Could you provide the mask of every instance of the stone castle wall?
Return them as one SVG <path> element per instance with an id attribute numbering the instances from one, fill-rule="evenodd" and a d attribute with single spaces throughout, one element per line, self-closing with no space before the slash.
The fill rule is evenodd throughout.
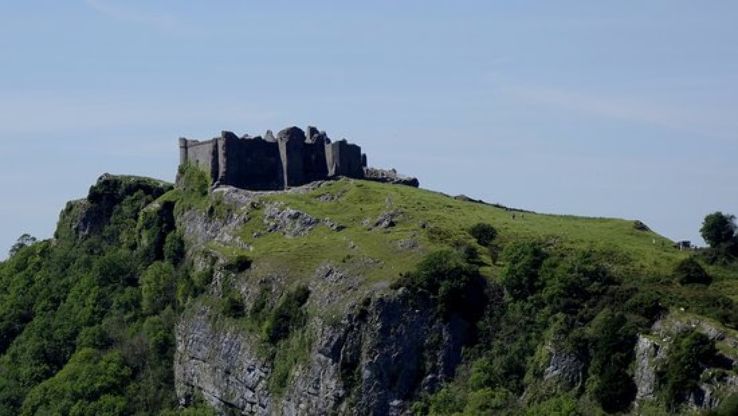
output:
<path id="1" fill-rule="evenodd" d="M 276 138 L 269 132 L 263 137 L 237 137 L 234 133 L 225 131 L 217 138 L 206 141 L 180 139 L 180 165 L 193 164 L 209 173 L 213 185 L 229 185 L 250 190 L 277 190 L 339 176 L 363 178 L 366 158 L 361 152 L 361 148 L 344 140 L 332 143 L 325 133 L 309 126 L 306 132 L 296 127 L 289 127 L 279 132 Z"/>

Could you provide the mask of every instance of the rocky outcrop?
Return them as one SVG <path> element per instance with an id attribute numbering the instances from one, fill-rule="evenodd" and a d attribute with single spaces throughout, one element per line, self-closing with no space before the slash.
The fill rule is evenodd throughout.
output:
<path id="1" fill-rule="evenodd" d="M 261 268 L 257 260 L 249 270 L 229 272 L 227 255 L 209 251 L 213 240 L 223 246 L 244 248 L 239 236 L 247 222 L 260 231 L 280 233 L 289 238 L 301 238 L 309 235 L 316 226 L 324 226 L 339 233 L 344 227 L 327 218 L 320 220 L 306 213 L 263 197 L 269 194 L 224 187 L 213 192 L 210 209 L 194 208 L 178 213 L 177 226 L 189 244 L 189 254 L 195 273 L 212 269 L 214 273 L 207 298 L 190 304 L 176 327 L 175 380 L 178 398 L 183 405 L 201 398 L 224 414 L 273 415 L 373 414 L 402 414 L 421 394 L 433 392 L 452 377 L 461 359 L 462 346 L 471 339 L 472 324 L 456 316 L 441 317 L 434 301 L 403 288 L 389 289 L 387 281 L 369 281 L 360 274 L 373 269 L 374 259 L 357 255 L 349 269 L 342 264 L 322 263 L 311 272 L 295 275 L 286 268 Z M 265 335 L 263 321 L 257 321 L 251 312 L 260 304 L 271 312 L 298 282 L 309 290 L 309 296 L 302 308 L 307 320 L 282 340 L 270 341 Z M 217 303 L 227 290 L 236 290 L 243 301 L 244 314 L 238 317 L 226 317 Z M 381 228 L 398 219 L 398 212 L 390 211 L 371 225 Z M 297 345 L 304 354 L 288 352 Z M 280 384 L 277 377 L 287 377 L 286 383 Z M 287 192 L 306 192 L 297 187 Z"/>
<path id="2" fill-rule="evenodd" d="M 305 213 L 288 207 L 284 207 L 279 204 L 270 204 L 265 208 L 264 215 L 264 222 L 267 227 L 267 232 L 279 232 L 288 237 L 296 237 L 304 235 L 320 223 L 320 221 Z"/>
<path id="3" fill-rule="evenodd" d="M 197 396 L 224 412 L 229 409 L 234 409 L 247 414 L 266 415 L 271 413 L 267 384 L 270 368 L 259 360 L 256 349 L 258 343 L 243 334 L 233 331 L 216 329 L 208 308 L 201 308 L 186 318 L 181 320 L 176 330 L 177 352 L 175 360 L 175 374 L 177 394 L 181 403 L 191 403 Z"/>
<path id="4" fill-rule="evenodd" d="M 410 401 L 421 393 L 435 391 L 441 382 L 450 378 L 461 359 L 461 349 L 468 335 L 469 324 L 458 318 L 443 320 L 436 316 L 433 303 L 413 300 L 405 289 L 395 291 L 381 290 L 369 294 L 362 303 L 349 305 L 343 312 L 340 321 L 331 323 L 318 316 L 312 317 L 307 327 L 313 341 L 309 358 L 292 369 L 288 386 L 281 396 L 269 390 L 269 382 L 274 364 L 260 352 L 258 335 L 239 329 L 237 325 L 219 324 L 217 314 L 203 304 L 179 323 L 176 334 L 177 344 L 175 371 L 178 396 L 183 405 L 200 396 L 222 412 L 232 409 L 240 413 L 257 415 L 398 414 L 406 410 Z M 329 272 L 324 267 L 316 276 L 323 276 L 317 286 L 329 282 L 340 286 L 350 279 L 345 274 Z M 323 309 L 319 287 L 315 289 L 316 298 L 309 301 L 308 309 Z M 253 293 L 246 293 L 244 299 L 254 298 Z"/>
<path id="5" fill-rule="evenodd" d="M 738 356 L 726 355 L 725 351 L 734 351 L 738 341 L 734 332 L 717 326 L 703 318 L 693 316 L 670 314 L 655 322 L 649 334 L 640 334 L 635 349 L 635 360 L 634 379 L 637 389 L 636 402 L 656 400 L 659 383 L 659 373 L 669 356 L 669 351 L 677 334 L 694 330 L 707 336 L 718 344 L 719 353 L 710 367 L 704 370 L 697 389 L 691 392 L 686 399 L 686 406 L 696 410 L 714 410 L 724 398 L 732 394 L 738 394 Z"/>
<path id="6" fill-rule="evenodd" d="M 577 388 L 581 386 L 584 380 L 585 363 L 581 358 L 574 353 L 562 349 L 554 348 L 549 346 L 550 354 L 549 364 L 544 371 L 543 376 L 543 380 L 547 382 L 552 383 L 561 391 L 569 391 Z"/>
<path id="7" fill-rule="evenodd" d="M 665 349 L 652 337 L 643 335 L 639 335 L 635 349 L 635 358 L 634 381 L 637 387 L 636 400 L 652 400 L 656 398 L 657 378 L 656 372 L 659 365 L 665 358 Z"/>
<path id="8" fill-rule="evenodd" d="M 67 234 L 76 239 L 81 239 L 89 235 L 99 233 L 108 223 L 114 211 L 126 198 L 135 197 L 139 199 L 139 203 L 144 206 L 173 188 L 172 184 L 149 178 L 133 176 L 112 175 L 106 173 L 99 177 L 95 185 L 90 188 L 87 198 L 68 203 L 61 215 L 56 237 L 60 238 L 62 234 Z"/>
<path id="9" fill-rule="evenodd" d="M 405 185 L 415 187 L 419 187 L 419 180 L 414 177 L 410 177 L 399 174 L 395 169 L 383 169 L 368 167 L 364 167 L 364 179 L 386 183 Z"/>

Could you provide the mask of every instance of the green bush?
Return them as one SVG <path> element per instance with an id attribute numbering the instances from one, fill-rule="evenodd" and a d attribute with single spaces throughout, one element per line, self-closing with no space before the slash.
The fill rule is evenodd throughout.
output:
<path id="1" fill-rule="evenodd" d="M 179 264 L 185 255 L 185 244 L 180 233 L 175 231 L 168 234 L 165 241 L 163 250 L 164 258 L 173 264 Z"/>
<path id="2" fill-rule="evenodd" d="M 454 313 L 458 313 L 467 320 L 476 321 L 483 310 L 486 301 L 484 283 L 483 279 L 479 276 L 478 267 L 468 263 L 460 253 L 450 250 L 441 250 L 428 254 L 418 265 L 415 271 L 405 274 L 393 284 L 393 288 L 406 287 L 414 294 L 431 298 L 437 302 L 437 310 L 442 316 L 447 317 Z"/>
<path id="3" fill-rule="evenodd" d="M 9 257 L 12 257 L 24 248 L 36 243 L 37 239 L 29 234 L 26 233 L 21 235 L 13 245 L 9 251 Z"/>
<path id="4" fill-rule="evenodd" d="M 706 216 L 701 227 L 700 231 L 703 238 L 711 247 L 715 248 L 725 246 L 730 246 L 736 243 L 736 232 L 735 215 L 725 214 L 721 212 L 716 212 Z"/>
<path id="5" fill-rule="evenodd" d="M 484 388 L 471 392 L 468 396 L 462 414 L 464 416 L 489 415 L 501 416 L 517 414 L 516 397 L 508 391 L 504 389 L 496 389 Z"/>
<path id="6" fill-rule="evenodd" d="M 662 305 L 660 300 L 661 296 L 657 293 L 652 291 L 645 290 L 637 293 L 628 299 L 624 305 L 624 311 L 637 315 L 647 319 L 651 323 L 657 319 L 665 310 L 665 307 Z"/>
<path id="7" fill-rule="evenodd" d="M 506 265 L 502 273 L 501 278 L 502 285 L 513 299 L 524 299 L 536 293 L 542 286 L 539 276 L 539 272 L 542 265 L 547 256 L 546 252 L 536 243 L 525 242 L 508 245 L 504 250 L 502 255 Z"/>
<path id="8" fill-rule="evenodd" d="M 251 260 L 247 255 L 239 254 L 232 259 L 225 265 L 225 269 L 231 272 L 235 273 L 239 273 L 243 272 L 247 270 L 251 267 Z"/>
<path id="9" fill-rule="evenodd" d="M 221 313 L 226 316 L 232 318 L 242 318 L 245 314 L 245 306 L 241 294 L 236 290 L 231 289 L 225 293 L 220 303 L 221 307 Z"/>
<path id="10" fill-rule="evenodd" d="M 606 268 L 596 261 L 590 253 L 584 252 L 569 256 L 562 259 L 550 257 L 541 265 L 540 278 L 543 286 L 542 297 L 546 304 L 550 308 L 552 313 L 562 312 L 573 315 L 577 313 L 593 299 L 601 297 L 614 282 Z"/>
<path id="11" fill-rule="evenodd" d="M 566 395 L 561 395 L 533 405 L 528 408 L 525 413 L 525 416 L 539 416 L 543 415 L 550 416 L 577 416 L 581 414 L 577 411 L 576 401 L 572 396 Z"/>
<path id="12" fill-rule="evenodd" d="M 457 253 L 462 257 L 465 262 L 473 264 L 478 264 L 480 259 L 479 250 L 473 245 L 467 242 L 463 241 L 455 241 L 452 246 Z"/>
<path id="13" fill-rule="evenodd" d="M 692 284 L 700 284 L 709 285 L 712 281 L 712 279 L 694 257 L 690 257 L 683 260 L 675 267 L 674 277 L 680 285 Z"/>
<path id="14" fill-rule="evenodd" d="M 590 341 L 590 351 L 591 361 L 589 370 L 591 389 L 593 396 L 606 412 L 612 413 L 624 411 L 629 408 L 636 394 L 636 387 L 632 378 L 628 373 L 628 368 L 633 359 L 633 352 L 636 340 L 637 329 L 627 319 L 624 314 L 607 309 L 603 309 L 589 325 L 588 334 Z"/>
<path id="15" fill-rule="evenodd" d="M 497 235 L 497 231 L 494 227 L 489 224 L 483 223 L 478 223 L 469 228 L 469 234 L 473 236 L 476 239 L 477 243 L 483 246 L 487 246 L 495 239 Z"/>
<path id="16" fill-rule="evenodd" d="M 137 262 L 135 257 L 132 253 L 125 250 L 115 250 L 100 257 L 95 263 L 93 267 L 92 274 L 95 281 L 101 285 L 119 284 L 135 286 L 138 282 L 137 270 L 138 272 Z"/>
<path id="17" fill-rule="evenodd" d="M 121 396 L 124 392 L 124 388 L 131 376 L 131 370 L 126 366 L 121 354 L 114 352 L 104 354 L 91 349 L 82 349 L 71 358 L 64 368 L 53 377 L 34 387 L 26 398 L 21 409 L 20 415 L 51 414 L 74 414 L 81 415 L 96 414 L 95 410 L 106 409 L 108 415 L 121 415 L 125 414 L 120 404 L 126 402 Z"/>
<path id="18" fill-rule="evenodd" d="M 174 267 L 171 264 L 162 262 L 156 262 L 147 268 L 141 277 L 141 290 L 142 308 L 145 313 L 150 314 L 155 314 L 162 310 L 169 305 L 174 305 L 176 290 L 176 280 Z"/>
<path id="19" fill-rule="evenodd" d="M 190 164 L 185 166 L 180 166 L 178 174 L 179 178 L 178 183 L 186 195 L 190 195 L 196 197 L 204 197 L 208 195 L 210 186 L 210 180 L 208 176 L 208 173 L 194 165 Z"/>
<path id="20" fill-rule="evenodd" d="M 301 285 L 285 294 L 277 306 L 272 312 L 266 321 L 264 328 L 264 334 L 267 341 L 273 345 L 288 337 L 291 331 L 296 328 L 300 327 L 306 323 L 307 317 L 306 313 L 302 308 L 309 298 L 310 292 L 307 287 Z"/>
<path id="21" fill-rule="evenodd" d="M 166 351 L 174 346 L 174 337 L 173 328 L 165 323 L 163 319 L 159 316 L 153 316 L 145 319 L 143 326 L 143 333 L 148 343 L 149 349 L 159 354 L 164 354 Z"/>
<path id="22" fill-rule="evenodd" d="M 463 410 L 465 404 L 462 395 L 457 391 L 450 387 L 445 387 L 432 396 L 429 401 L 429 408 L 428 414 L 433 415 L 454 415 Z"/>
<path id="23" fill-rule="evenodd" d="M 665 401 L 673 410 L 686 398 L 689 393 L 698 387 L 698 383 L 703 370 L 716 354 L 715 342 L 703 334 L 698 332 L 681 333 L 675 338 L 665 368 L 661 377 L 662 391 Z"/>
<path id="24" fill-rule="evenodd" d="M 80 332 L 77 338 L 77 348 L 91 348 L 102 349 L 110 345 L 112 341 L 104 328 L 100 325 L 95 325 L 95 326 L 83 328 Z"/>

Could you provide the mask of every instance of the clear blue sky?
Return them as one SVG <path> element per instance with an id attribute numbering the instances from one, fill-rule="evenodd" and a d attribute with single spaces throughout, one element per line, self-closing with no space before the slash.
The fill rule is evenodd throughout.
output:
<path id="1" fill-rule="evenodd" d="M 364 146 L 372 164 L 419 176 L 423 187 L 544 212 L 640 219 L 667 237 L 700 242 L 698 230 L 704 214 L 718 209 L 738 214 L 738 1 L 534 1 L 365 1 L 304 2 L 67 0 L 0 2 L 0 251 L 4 252 L 23 231 L 49 238 L 65 201 L 81 197 L 102 172 L 137 174 L 172 180 L 177 166 L 177 137 L 210 138 L 223 129 L 252 134 L 293 125 L 316 124 L 335 138 L 345 137 Z"/>

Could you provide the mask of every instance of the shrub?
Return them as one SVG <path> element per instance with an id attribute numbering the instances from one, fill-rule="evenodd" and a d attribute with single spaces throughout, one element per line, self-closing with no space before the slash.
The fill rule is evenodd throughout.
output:
<path id="1" fill-rule="evenodd" d="M 650 322 L 654 322 L 665 309 L 660 302 L 660 296 L 656 293 L 652 291 L 640 291 L 625 302 L 624 309 L 625 311 L 645 318 Z"/>
<path id="2" fill-rule="evenodd" d="M 135 285 L 137 282 L 137 266 L 135 258 L 128 252 L 124 250 L 119 250 L 108 253 L 98 259 L 92 270 L 94 280 L 101 285 L 115 284 L 130 285 Z"/>
<path id="3" fill-rule="evenodd" d="M 576 402 L 574 398 L 568 395 L 561 395 L 533 405 L 526 410 L 525 415 L 528 416 L 537 416 L 541 415 L 554 416 L 575 416 L 580 415 L 576 408 Z"/>
<path id="4" fill-rule="evenodd" d="M 104 328 L 100 325 L 95 325 L 95 326 L 83 328 L 80 332 L 77 338 L 77 348 L 87 348 L 85 347 L 101 349 L 107 347 L 111 344 L 111 340 Z"/>
<path id="5" fill-rule="evenodd" d="M 503 389 L 496 389 L 484 388 L 470 393 L 467 398 L 463 413 L 464 416 L 485 415 L 498 415 L 502 416 L 516 414 L 515 407 L 516 398 L 507 390 Z"/>
<path id="6" fill-rule="evenodd" d="M 502 273 L 501 282 L 503 286 L 513 299 L 524 299 L 532 295 L 542 286 L 539 277 L 539 271 L 543 263 L 547 256 L 544 250 L 536 243 L 518 243 L 507 246 L 503 252 L 503 258 L 506 263 L 506 266 Z"/>
<path id="7" fill-rule="evenodd" d="M 569 314 L 577 314 L 591 299 L 600 297 L 614 281 L 606 268 L 596 261 L 590 253 L 585 252 L 559 259 L 552 257 L 547 258 L 541 266 L 540 277 L 541 283 L 544 287 L 542 293 L 543 299 L 553 312 L 563 312 Z"/>
<path id="8" fill-rule="evenodd" d="M 486 301 L 484 293 L 484 280 L 479 276 L 478 267 L 468 263 L 464 257 L 456 251 L 448 250 L 441 250 L 429 254 L 419 263 L 415 271 L 405 274 L 392 287 L 406 287 L 416 295 L 427 296 L 437 301 L 437 310 L 442 316 L 447 317 L 454 313 L 458 313 L 467 320 L 476 321 L 483 310 Z"/>
<path id="9" fill-rule="evenodd" d="M 716 353 L 715 343 L 705 335 L 698 332 L 681 333 L 675 338 L 671 352 L 668 357 L 662 379 L 664 400 L 673 409 L 693 390 L 697 388 L 700 376 L 706 363 L 713 359 Z"/>
<path id="10" fill-rule="evenodd" d="M 724 214 L 721 212 L 716 212 L 706 216 L 701 227 L 700 231 L 703 238 L 711 247 L 716 248 L 727 244 L 729 245 L 735 242 L 736 237 L 735 234 L 736 230 L 735 217 L 734 215 Z"/>
<path id="11" fill-rule="evenodd" d="M 174 264 L 179 264 L 184 257 L 185 253 L 185 246 L 184 241 L 180 233 L 175 231 L 168 234 L 165 241 L 163 250 L 164 258 L 168 261 Z"/>
<path id="12" fill-rule="evenodd" d="M 25 233 L 18 238 L 16 242 L 9 251 L 9 257 L 12 257 L 22 249 L 35 243 L 37 239 L 29 234 Z"/>
<path id="13" fill-rule="evenodd" d="M 633 350 L 635 345 L 637 329 L 631 325 L 623 314 L 604 308 L 590 324 L 589 332 L 591 361 L 590 366 L 591 386 L 592 394 L 606 412 L 612 413 L 626 410 L 635 397 L 636 391 L 636 386 L 627 371 L 633 359 Z"/>
<path id="14" fill-rule="evenodd" d="M 678 264 L 674 272 L 674 276 L 680 285 L 692 284 L 700 284 L 709 285 L 712 281 L 712 279 L 697 261 L 693 257 L 689 257 Z"/>
<path id="15" fill-rule="evenodd" d="M 174 345 L 174 335 L 171 327 L 167 326 L 160 316 L 153 316 L 145 319 L 143 326 L 143 333 L 148 342 L 149 348 L 159 354 L 163 354 Z"/>
<path id="16" fill-rule="evenodd" d="M 234 273 L 239 273 L 243 272 L 247 270 L 251 267 L 251 260 L 247 255 L 239 254 L 225 265 L 226 270 L 230 271 Z"/>
<path id="17" fill-rule="evenodd" d="M 245 308 L 243 300 L 241 294 L 236 290 L 231 289 L 225 293 L 220 303 L 221 307 L 221 313 L 226 316 L 232 318 L 239 318 L 245 316 Z"/>
<path id="18" fill-rule="evenodd" d="M 499 259 L 501 251 L 501 247 L 499 245 L 494 243 L 490 243 L 487 247 L 488 254 L 493 265 L 496 265 Z"/>
<path id="19" fill-rule="evenodd" d="M 203 197 L 208 195 L 210 185 L 210 181 L 206 172 L 194 165 L 189 165 L 185 166 L 180 166 L 178 174 L 178 183 L 186 194 L 197 197 Z"/>
<path id="20" fill-rule="evenodd" d="M 435 415 L 451 415 L 463 410 L 464 404 L 463 398 L 459 393 L 450 387 L 445 387 L 437 392 L 430 398 L 429 409 L 429 413 Z"/>
<path id="21" fill-rule="evenodd" d="M 469 233 L 475 238 L 478 243 L 483 246 L 487 246 L 495 239 L 497 235 L 497 231 L 494 227 L 489 224 L 483 223 L 478 223 L 469 228 Z"/>
<path id="22" fill-rule="evenodd" d="M 455 241 L 453 244 L 454 249 L 461 255 L 465 262 L 470 263 L 478 263 L 480 258 L 478 249 L 473 245 L 469 243 L 462 241 Z"/>
<path id="23" fill-rule="evenodd" d="M 285 294 L 280 302 L 271 314 L 267 320 L 264 329 L 265 336 L 268 342 L 274 344 L 288 337 L 292 330 L 305 324 L 307 316 L 302 307 L 308 300 L 310 293 L 309 289 L 305 286 L 300 285 L 295 289 Z"/>
<path id="24" fill-rule="evenodd" d="M 174 303 L 176 291 L 176 287 L 175 270 L 171 264 L 162 262 L 156 262 L 149 266 L 141 277 L 141 299 L 143 311 L 148 314 L 154 314 L 164 309 L 165 307 Z"/>

